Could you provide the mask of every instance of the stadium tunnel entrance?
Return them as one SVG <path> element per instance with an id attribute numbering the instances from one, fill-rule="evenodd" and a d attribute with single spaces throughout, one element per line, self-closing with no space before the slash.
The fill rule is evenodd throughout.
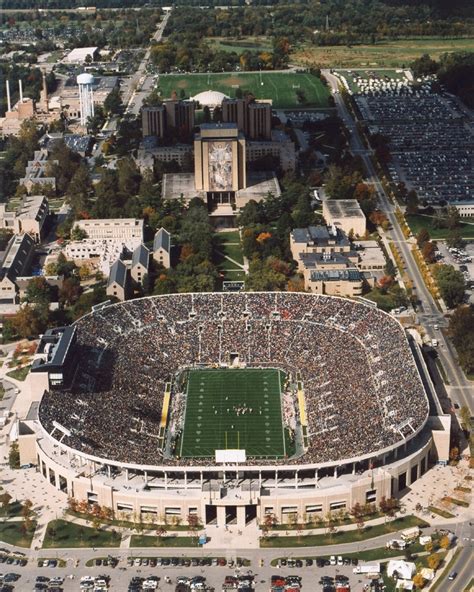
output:
<path id="1" fill-rule="evenodd" d="M 257 504 L 219 505 L 206 504 L 205 511 L 205 515 L 206 525 L 212 525 L 220 527 L 235 526 L 242 528 L 250 525 L 256 522 L 257 518 Z"/>

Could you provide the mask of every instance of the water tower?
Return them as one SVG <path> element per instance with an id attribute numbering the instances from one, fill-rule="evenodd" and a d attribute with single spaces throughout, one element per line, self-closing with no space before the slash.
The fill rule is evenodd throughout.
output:
<path id="1" fill-rule="evenodd" d="M 87 119 L 94 116 L 94 106 L 92 85 L 94 81 L 93 75 L 87 73 L 83 73 L 77 76 L 77 83 L 79 88 L 80 110 L 80 121 L 81 125 L 86 125 Z"/>

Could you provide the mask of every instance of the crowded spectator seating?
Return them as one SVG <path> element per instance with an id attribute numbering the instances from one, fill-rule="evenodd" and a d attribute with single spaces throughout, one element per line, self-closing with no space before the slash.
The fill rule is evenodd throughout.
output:
<path id="1" fill-rule="evenodd" d="M 236 360 L 247 367 L 279 367 L 303 383 L 306 402 L 309 443 L 302 456 L 279 461 L 288 464 L 322 463 L 354 458 L 397 445 L 420 430 L 427 418 L 428 402 L 403 329 L 395 319 L 373 307 L 346 299 L 300 293 L 212 293 L 208 294 L 180 294 L 146 298 L 103 307 L 76 322 L 79 365 L 71 388 L 44 393 L 38 416 L 48 434 L 54 431 L 54 420 L 69 432 L 60 436 L 63 443 L 81 452 L 118 462 L 144 465 L 189 464 L 189 460 L 163 457 L 158 438 L 165 384 L 175 381 L 180 370 L 199 365 L 226 365 Z M 172 414 L 183 414 L 186 397 L 176 388 L 176 395 L 172 401 Z M 212 459 L 196 459 L 192 464 L 212 464 Z M 276 461 L 254 459 L 260 464 Z"/>

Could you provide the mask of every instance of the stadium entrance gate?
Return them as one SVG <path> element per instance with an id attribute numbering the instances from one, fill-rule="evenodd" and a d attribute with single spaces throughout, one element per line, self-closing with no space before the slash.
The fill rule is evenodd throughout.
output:
<path id="1" fill-rule="evenodd" d="M 247 526 L 256 520 L 257 516 L 257 505 L 255 504 L 220 505 L 206 504 L 205 511 L 206 525 L 216 525 L 220 527 L 224 527 L 230 525 L 235 525 L 241 528 Z"/>

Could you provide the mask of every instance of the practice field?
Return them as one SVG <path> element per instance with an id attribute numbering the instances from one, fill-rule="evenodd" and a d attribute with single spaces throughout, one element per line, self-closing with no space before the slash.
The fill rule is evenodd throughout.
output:
<path id="1" fill-rule="evenodd" d="M 319 78 L 308 73 L 278 72 L 231 72 L 222 74 L 171 74 L 159 76 L 158 88 L 163 98 L 169 98 L 174 91 L 181 97 L 181 91 L 185 92 L 185 97 L 189 98 L 201 92 L 209 90 L 219 91 L 234 99 L 237 89 L 250 92 L 258 99 L 273 99 L 273 108 L 292 108 L 296 107 L 321 108 L 328 108 L 329 91 Z"/>
<path id="2" fill-rule="evenodd" d="M 181 457 L 214 457 L 216 449 L 245 449 L 247 457 L 260 457 L 283 458 L 286 453 L 281 401 L 281 390 L 285 375 L 282 371 L 274 369 L 228 369 L 222 370 L 207 369 L 189 371 L 187 389 L 187 398 L 184 428 L 179 453 Z"/>

